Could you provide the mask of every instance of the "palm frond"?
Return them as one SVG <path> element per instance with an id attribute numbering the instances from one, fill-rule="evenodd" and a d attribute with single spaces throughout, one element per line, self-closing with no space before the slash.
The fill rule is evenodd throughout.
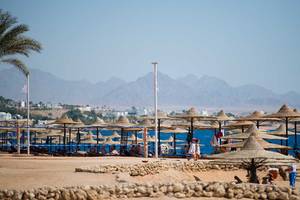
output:
<path id="1" fill-rule="evenodd" d="M 21 61 L 17 59 L 13 58 L 9 58 L 7 59 L 2 59 L 1 62 L 10 64 L 14 66 L 24 73 L 25 76 L 28 76 L 30 72 L 29 71 L 29 70 L 25 64 Z"/>
<path id="2" fill-rule="evenodd" d="M 12 40 L 5 45 L 2 46 L 0 42 L 0 57 L 16 54 L 19 54 L 24 55 L 28 57 L 30 53 L 30 51 L 33 51 L 40 52 L 42 48 L 40 43 L 37 41 L 30 38 L 24 37 L 19 37 L 18 39 Z"/>
<path id="3" fill-rule="evenodd" d="M 9 12 L 6 12 L 1 9 L 0 10 L 0 35 L 1 35 L 14 24 L 17 23 L 17 19 L 16 18 L 11 16 Z"/>
<path id="4" fill-rule="evenodd" d="M 16 26 L 9 29 L 8 29 L 1 35 L 0 40 L 0 45 L 6 45 L 4 44 L 9 43 L 9 41 L 17 39 L 21 34 L 26 32 L 29 31 L 29 27 L 28 26 L 24 24 L 21 24 Z"/>

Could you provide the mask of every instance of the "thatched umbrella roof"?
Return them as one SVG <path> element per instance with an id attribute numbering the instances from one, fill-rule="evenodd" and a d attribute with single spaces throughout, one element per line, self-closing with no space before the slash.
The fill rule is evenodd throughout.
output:
<path id="1" fill-rule="evenodd" d="M 259 144 L 265 149 L 292 149 L 289 147 L 272 143 L 270 143 L 266 141 L 262 138 L 261 137 L 258 131 L 254 131 L 250 133 L 250 136 L 254 136 Z M 219 146 L 221 147 L 229 147 L 240 148 L 244 146 L 245 142 L 245 141 L 243 142 L 232 143 L 221 145 Z"/>
<path id="2" fill-rule="evenodd" d="M 239 119 L 235 119 L 235 121 L 280 121 L 280 119 L 276 118 L 266 117 L 268 116 L 264 115 L 262 111 L 254 111 L 254 112 L 247 116 L 238 118 Z"/>
<path id="3" fill-rule="evenodd" d="M 128 128 L 132 126 L 134 126 L 134 124 L 129 122 L 128 118 L 124 116 L 120 116 L 116 122 L 111 125 L 111 126 L 115 127 L 119 127 L 123 128 L 127 127 Z"/>
<path id="4" fill-rule="evenodd" d="M 165 140 L 161 140 L 161 143 L 169 143 L 174 142 L 174 138 L 175 137 L 171 136 L 169 138 Z M 177 140 L 176 138 L 176 142 L 187 142 L 184 140 Z"/>
<path id="5" fill-rule="evenodd" d="M 251 125 L 245 132 L 241 133 L 234 134 L 230 135 L 223 136 L 222 139 L 247 139 L 250 135 L 253 132 L 257 132 L 261 138 L 266 139 L 271 139 L 282 140 L 286 140 L 287 138 L 268 134 L 257 130 L 258 129 L 254 126 L 256 125 Z"/>
<path id="6" fill-rule="evenodd" d="M 72 128 L 81 128 L 85 126 L 85 124 L 78 118 L 79 119 L 75 120 L 76 124 L 72 125 Z"/>
<path id="7" fill-rule="evenodd" d="M 269 134 L 279 136 L 286 136 L 286 128 L 284 124 L 280 124 L 278 128 L 273 131 L 268 132 Z M 294 135 L 294 133 L 290 131 L 288 131 L 288 135 Z"/>
<path id="8" fill-rule="evenodd" d="M 210 158 L 229 159 L 237 159 L 241 160 L 246 159 L 271 159 L 286 160 L 290 160 L 292 161 L 296 159 L 291 156 L 288 156 L 275 152 L 264 150 L 264 148 L 258 143 L 256 138 L 254 137 L 256 136 L 250 136 L 246 141 L 240 151 L 237 151 L 222 153 L 209 156 Z"/>
<path id="9" fill-rule="evenodd" d="M 295 118 L 300 117 L 300 113 L 294 112 L 294 110 L 290 108 L 285 104 L 277 111 L 279 112 L 271 114 L 270 115 L 266 115 L 265 117 L 270 118 Z"/>
<path id="10" fill-rule="evenodd" d="M 115 131 L 114 131 L 111 136 L 108 137 L 115 138 L 121 138 L 121 135 L 119 134 Z"/>
<path id="11" fill-rule="evenodd" d="M 144 118 L 137 126 L 145 128 L 154 128 L 155 126 L 154 122 L 153 124 L 152 121 L 150 119 L 146 118 Z"/>
<path id="12" fill-rule="evenodd" d="M 102 119 L 98 117 L 97 117 L 95 122 L 89 126 L 94 127 L 104 127 L 108 126 L 108 123 L 107 123 Z"/>
<path id="13" fill-rule="evenodd" d="M 254 125 L 254 123 L 250 121 L 236 121 L 238 122 L 234 122 L 229 124 L 223 127 L 226 128 L 237 128 L 244 127 L 248 127 L 252 125 Z"/>
<path id="14" fill-rule="evenodd" d="M 221 112 L 218 112 L 217 116 L 215 118 L 216 121 L 227 121 L 232 120 L 234 119 L 230 117 L 225 114 L 223 110 L 219 111 Z"/>
<path id="15" fill-rule="evenodd" d="M 117 141 L 113 141 L 111 137 L 110 137 L 106 138 L 106 140 L 102 143 L 105 144 L 114 145 L 115 144 L 119 144 L 121 143 Z"/>
<path id="16" fill-rule="evenodd" d="M 213 119 L 213 117 L 208 116 L 200 115 L 195 107 L 192 107 L 184 113 L 172 116 L 170 117 L 181 118 L 185 119 L 198 118 L 209 118 Z"/>
<path id="17" fill-rule="evenodd" d="M 62 117 L 54 121 L 53 124 L 77 124 L 77 122 L 75 122 L 66 115 L 63 115 Z"/>
<path id="18" fill-rule="evenodd" d="M 157 118 L 160 119 L 168 119 L 169 118 L 167 114 L 164 112 L 160 110 L 158 110 L 157 114 Z M 141 118 L 147 119 L 151 119 L 151 120 L 155 119 L 155 116 L 153 115 L 149 116 L 145 116 Z"/>
<path id="19" fill-rule="evenodd" d="M 175 128 L 173 129 L 164 129 L 160 131 L 163 133 L 175 133 L 176 134 L 181 133 L 185 133 L 189 132 L 185 129 L 179 128 Z"/>

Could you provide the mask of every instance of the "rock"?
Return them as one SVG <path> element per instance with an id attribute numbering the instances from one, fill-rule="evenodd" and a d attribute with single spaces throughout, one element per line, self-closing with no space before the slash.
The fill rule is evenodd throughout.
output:
<path id="1" fill-rule="evenodd" d="M 173 195 L 177 198 L 185 198 L 186 197 L 184 193 L 178 192 L 177 192 Z"/>
<path id="2" fill-rule="evenodd" d="M 268 198 L 268 199 L 273 200 L 275 200 L 277 198 L 278 194 L 275 192 L 272 191 L 267 194 Z"/>
<path id="3" fill-rule="evenodd" d="M 217 185 L 216 185 L 214 189 L 214 196 L 217 197 L 224 197 L 226 193 L 224 186 L 221 184 Z"/>
<path id="4" fill-rule="evenodd" d="M 277 199 L 282 200 L 288 200 L 289 199 L 289 195 L 288 194 L 283 192 L 279 192 L 279 196 L 278 194 Z"/>
<path id="5" fill-rule="evenodd" d="M 138 188 L 138 192 L 142 194 L 145 194 L 146 192 L 146 188 L 143 186 L 139 186 Z"/>
<path id="6" fill-rule="evenodd" d="M 203 186 L 198 184 L 196 185 L 194 190 L 198 192 L 202 192 L 203 190 Z"/>
<path id="7" fill-rule="evenodd" d="M 202 192 L 204 197 L 212 197 L 213 196 L 213 192 L 212 191 L 208 192 L 204 191 Z"/>
<path id="8" fill-rule="evenodd" d="M 173 186 L 173 192 L 176 192 L 174 193 L 178 192 L 182 192 L 184 188 L 184 186 L 180 183 L 175 183 Z"/>
<path id="9" fill-rule="evenodd" d="M 252 199 L 253 198 L 253 194 L 250 190 L 246 190 L 243 196 L 246 198 Z"/>
<path id="10" fill-rule="evenodd" d="M 98 193 L 94 190 L 90 190 L 88 191 L 87 192 L 87 200 L 97 200 L 98 198 Z"/>
<path id="11" fill-rule="evenodd" d="M 263 199 L 267 199 L 268 197 L 266 193 L 264 192 L 262 193 L 260 193 L 260 198 Z"/>
<path id="12" fill-rule="evenodd" d="M 235 197 L 237 199 L 242 199 L 244 197 L 242 193 L 238 193 Z"/>
<path id="13" fill-rule="evenodd" d="M 291 195 L 290 198 L 290 200 L 300 200 L 300 196 L 296 195 Z"/>

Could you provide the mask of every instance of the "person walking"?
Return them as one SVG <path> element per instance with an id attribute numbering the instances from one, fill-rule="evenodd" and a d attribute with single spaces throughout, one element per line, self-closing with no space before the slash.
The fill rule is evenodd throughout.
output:
<path id="1" fill-rule="evenodd" d="M 291 164 L 287 170 L 289 173 L 289 179 L 290 187 L 293 189 L 295 189 L 296 179 L 297 175 L 297 171 L 296 164 L 292 163 L 294 164 Z"/>
<path id="2" fill-rule="evenodd" d="M 192 156 L 195 161 L 199 159 L 200 157 L 200 147 L 198 141 L 198 139 L 197 138 L 193 138 L 192 141 L 192 142 L 189 149 L 188 154 L 192 155 Z"/>

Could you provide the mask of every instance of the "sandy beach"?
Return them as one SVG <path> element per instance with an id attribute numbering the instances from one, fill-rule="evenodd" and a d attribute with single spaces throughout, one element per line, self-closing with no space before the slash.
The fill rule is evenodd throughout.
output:
<path id="1" fill-rule="evenodd" d="M 87 158 L 67 157 L 13 157 L 9 155 L 0 155 L 0 189 L 30 189 L 48 186 L 54 186 L 58 187 L 69 186 L 94 185 L 112 185 L 117 184 L 115 173 L 81 173 L 75 172 L 75 168 L 78 167 L 93 166 L 107 164 L 129 164 L 142 163 L 143 158 L 127 157 L 91 157 Z M 234 181 L 234 176 L 237 175 L 244 181 L 246 181 L 246 174 L 245 170 L 224 171 L 220 170 L 212 170 L 201 172 L 179 172 L 173 169 L 167 171 L 163 171 L 159 174 L 133 177 L 128 175 L 128 173 L 118 173 L 118 176 L 123 180 L 130 183 L 165 183 L 176 180 L 181 181 L 185 180 L 190 181 L 194 180 L 194 176 L 198 177 L 203 181 L 208 182 L 212 181 L 227 182 Z M 288 182 L 283 180 L 279 177 L 275 182 L 276 185 L 283 186 L 288 186 Z M 180 160 L 178 159 L 168 159 L 168 161 L 177 162 Z M 266 172 L 260 172 L 259 175 L 262 176 Z M 167 160 L 161 159 L 162 163 Z M 151 161 L 155 159 L 148 159 Z"/>

